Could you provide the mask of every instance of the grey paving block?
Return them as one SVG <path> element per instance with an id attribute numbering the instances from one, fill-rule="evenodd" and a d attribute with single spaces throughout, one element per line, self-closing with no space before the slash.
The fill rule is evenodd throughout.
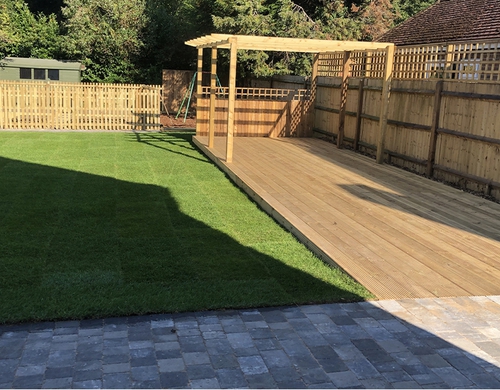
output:
<path id="1" fill-rule="evenodd" d="M 281 382 L 277 382 L 277 384 L 278 388 L 283 389 L 301 389 L 306 388 L 306 387 L 303 381 L 299 380 L 287 380 L 289 381 Z M 334 388 L 334 387 L 333 383 L 329 388 Z"/>
<path id="2" fill-rule="evenodd" d="M 435 368 L 450 367 L 450 365 L 444 358 L 437 354 L 432 354 L 430 355 L 424 355 L 418 356 L 419 360 L 426 366 L 430 368 Z"/>
<path id="3" fill-rule="evenodd" d="M 254 347 L 250 348 L 237 348 L 232 350 L 233 354 L 237 357 L 241 357 L 254 356 L 259 355 L 259 351 Z"/>
<path id="4" fill-rule="evenodd" d="M 102 370 L 103 374 L 120 373 L 122 373 L 129 372 L 131 368 L 130 363 L 126 363 L 106 364 L 102 366 Z"/>
<path id="5" fill-rule="evenodd" d="M 58 350 L 50 352 L 47 361 L 47 367 L 65 367 L 70 366 L 75 364 L 76 358 L 76 352 L 75 348 L 70 350 Z"/>
<path id="6" fill-rule="evenodd" d="M 452 367 L 441 367 L 439 368 L 433 368 L 432 371 L 436 374 L 443 379 L 444 382 L 452 387 L 468 387 L 474 384 L 458 371 Z"/>
<path id="7" fill-rule="evenodd" d="M 421 385 L 439 384 L 443 382 L 442 378 L 437 375 L 433 372 L 429 372 L 431 373 L 423 374 L 418 374 L 412 375 L 413 380 L 414 380 Z"/>
<path id="8" fill-rule="evenodd" d="M 381 378 L 379 379 L 368 379 L 362 380 L 360 381 L 362 386 L 367 389 L 388 389 L 393 388 L 392 384 L 386 380 L 385 380 Z"/>
<path id="9" fill-rule="evenodd" d="M 336 353 L 332 347 L 328 345 L 329 346 L 323 346 L 311 347 L 310 350 L 313 356 L 317 359 L 334 359 L 339 358 L 338 354 Z"/>
<path id="10" fill-rule="evenodd" d="M 245 375 L 248 385 L 252 389 L 265 389 L 278 388 L 278 386 L 271 375 L 268 373 L 261 373 L 263 374 Z"/>
<path id="11" fill-rule="evenodd" d="M 139 341 L 129 341 L 129 346 L 130 350 L 143 349 L 150 349 L 154 348 L 154 344 L 152 340 L 141 340 Z"/>
<path id="12" fill-rule="evenodd" d="M 164 372 L 160 374 L 160 383 L 162 388 L 173 388 L 184 387 L 188 385 L 189 381 L 188 377 L 186 372 Z"/>
<path id="13" fill-rule="evenodd" d="M 47 368 L 45 372 L 45 379 L 54 379 L 59 378 L 72 377 L 74 369 L 73 365 L 68 367 Z"/>
<path id="14" fill-rule="evenodd" d="M 404 382 L 398 382 L 392 383 L 392 386 L 396 389 L 414 389 L 423 388 L 417 382 L 413 381 L 406 381 Z"/>
<path id="15" fill-rule="evenodd" d="M 346 366 L 360 379 L 368 379 L 380 377 L 380 374 L 370 362 L 366 359 L 358 359 L 354 360 L 349 360 L 345 361 Z"/>
<path id="16" fill-rule="evenodd" d="M 280 343 L 286 353 L 290 356 L 294 356 L 308 354 L 310 353 L 309 349 L 306 346 L 300 339 L 291 339 L 289 340 L 281 340 Z"/>
<path id="17" fill-rule="evenodd" d="M 193 389 L 216 389 L 220 388 L 219 382 L 218 382 L 217 378 L 211 378 L 207 379 L 200 379 L 192 380 L 190 381 L 192 390 Z"/>
<path id="18" fill-rule="evenodd" d="M 298 369 L 301 373 L 302 379 L 306 385 L 310 385 L 315 384 L 331 382 L 331 380 L 327 373 L 321 368 L 305 368 L 299 367 Z"/>
<path id="19" fill-rule="evenodd" d="M 250 335 L 253 340 L 260 339 L 265 339 L 274 338 L 274 335 L 271 329 L 267 328 L 257 328 L 255 329 L 250 329 L 249 332 Z"/>
<path id="20" fill-rule="evenodd" d="M 185 337 L 179 337 L 179 342 L 183 353 L 192 352 L 205 352 L 206 348 L 202 337 L 200 336 L 187 336 Z"/>
<path id="21" fill-rule="evenodd" d="M 269 350 L 267 351 L 261 351 L 261 355 L 264 360 L 266 365 L 268 368 L 275 367 L 287 367 L 292 365 L 289 356 L 282 350 Z"/>
<path id="22" fill-rule="evenodd" d="M 115 355 L 104 355 L 102 358 L 102 363 L 105 364 L 112 364 L 125 363 L 130 361 L 130 356 L 127 354 L 119 354 Z"/>
<path id="23" fill-rule="evenodd" d="M 89 381 L 74 382 L 72 387 L 78 389 L 98 389 L 102 388 L 102 380 L 87 380 Z"/>
<path id="24" fill-rule="evenodd" d="M 301 335 L 302 340 L 309 348 L 313 348 L 323 346 L 329 346 L 329 342 L 321 335 L 316 332 L 309 334 L 305 335 Z"/>
<path id="25" fill-rule="evenodd" d="M 181 354 L 180 350 L 159 350 L 161 351 L 156 351 L 155 354 L 157 360 L 165 359 L 178 358 L 182 358 L 182 354 Z"/>
<path id="26" fill-rule="evenodd" d="M 318 359 L 318 362 L 321 368 L 327 373 L 340 372 L 349 370 L 347 369 L 349 368 L 345 365 L 344 361 L 339 358 L 334 358 L 330 359 Z"/>
<path id="27" fill-rule="evenodd" d="M 497 379 L 490 375 L 482 373 L 483 374 L 473 374 L 467 377 L 470 380 L 476 385 L 480 388 L 484 388 L 499 389 L 500 387 L 500 380 Z"/>
<path id="28" fill-rule="evenodd" d="M 260 313 L 264 319 L 268 324 L 273 323 L 285 322 L 287 319 L 283 313 L 279 309 L 275 309 L 271 308 L 272 309 L 259 309 Z"/>
<path id="29" fill-rule="evenodd" d="M 76 362 L 74 368 L 77 370 L 100 370 L 102 367 L 102 361 L 100 360 L 92 360 L 94 361 L 90 361 Z"/>
<path id="30" fill-rule="evenodd" d="M 245 356 L 243 357 L 238 357 L 237 359 L 240 367 L 242 371 L 245 375 L 254 375 L 266 373 L 269 371 L 264 361 L 261 356 Z"/>
<path id="31" fill-rule="evenodd" d="M 242 323 L 243 324 L 235 324 L 229 325 L 223 324 L 223 331 L 228 334 L 231 333 L 243 333 L 247 331 L 248 330 L 246 326 Z"/>
<path id="32" fill-rule="evenodd" d="M 408 347 L 403 344 L 398 340 L 392 339 L 390 340 L 377 340 L 377 342 L 383 349 L 389 353 L 408 352 Z"/>
<path id="33" fill-rule="evenodd" d="M 221 388 L 244 388 L 249 386 L 243 374 L 240 369 L 223 368 L 216 371 L 217 378 Z"/>
<path id="34" fill-rule="evenodd" d="M 93 380 L 98 380 L 102 379 L 102 371 L 100 370 L 86 370 L 78 371 L 80 370 L 75 370 L 73 374 L 73 379 L 75 382 Z"/>
<path id="35" fill-rule="evenodd" d="M 215 378 L 215 371 L 211 365 L 209 364 L 201 364 L 199 365 L 192 365 L 187 367 L 187 373 L 189 380 L 204 379 Z"/>
<path id="36" fill-rule="evenodd" d="M 399 382 L 411 381 L 414 380 L 406 371 L 402 370 L 396 370 L 398 371 L 393 371 L 383 372 L 382 375 L 386 380 L 392 383 Z"/>
<path id="37" fill-rule="evenodd" d="M 217 339 L 213 340 L 208 340 L 205 342 L 207 351 L 210 355 L 225 354 L 229 354 L 233 353 L 232 347 L 231 346 L 228 340 L 222 339 Z"/>
<path id="38" fill-rule="evenodd" d="M 124 389 L 132 387 L 132 382 L 130 378 L 130 373 L 121 373 L 103 374 L 103 388 L 118 389 Z"/>
<path id="39" fill-rule="evenodd" d="M 239 367 L 239 364 L 235 356 L 231 354 L 219 354 L 215 355 L 210 355 L 210 357 L 211 363 L 214 368 L 215 369 L 230 368 L 234 368 Z"/>
<path id="40" fill-rule="evenodd" d="M 483 367 L 481 367 L 466 356 L 462 355 L 463 356 L 449 356 L 444 359 L 452 366 L 458 370 L 463 374 L 480 374 L 484 373 Z"/>
<path id="41" fill-rule="evenodd" d="M 158 370 L 158 366 L 143 366 L 141 367 L 132 367 L 131 370 L 131 377 L 132 381 L 145 381 L 154 380 L 158 378 L 159 374 Z"/>
<path id="42" fill-rule="evenodd" d="M 30 366 L 22 366 L 18 367 L 15 373 L 15 375 L 19 377 L 23 376 L 27 376 L 40 375 L 44 374 L 46 367 L 45 365 L 34 365 Z"/>
<path id="43" fill-rule="evenodd" d="M 155 343 L 154 346 L 153 346 L 155 350 L 179 350 L 180 352 L 180 345 L 178 341 L 167 341 L 169 342 Z"/>
<path id="44" fill-rule="evenodd" d="M 353 388 L 362 384 L 357 377 L 353 372 L 349 371 L 344 372 L 340 372 L 332 373 L 328 374 L 329 377 L 334 384 L 338 388 Z"/>
<path id="45" fill-rule="evenodd" d="M 309 354 L 305 355 L 294 355 L 290 356 L 290 359 L 293 365 L 293 366 L 302 371 L 306 369 L 315 369 L 320 368 L 320 366 L 317 360 Z"/>
<path id="46" fill-rule="evenodd" d="M 210 363 L 210 359 L 208 353 L 206 352 L 191 352 L 187 353 L 184 353 L 183 356 L 186 365 L 193 365 L 206 364 Z"/>
<path id="47" fill-rule="evenodd" d="M 258 339 L 254 339 L 253 341 L 256 348 L 260 351 L 273 350 L 279 349 L 282 347 L 281 346 L 278 340 L 273 337 L 274 338 Z"/>
<path id="48" fill-rule="evenodd" d="M 42 385 L 42 388 L 47 389 L 67 389 L 71 387 L 72 381 L 72 377 L 67 377 L 69 378 L 65 378 L 49 379 L 45 380 Z"/>
<path id="49" fill-rule="evenodd" d="M 175 372 L 184 371 L 186 367 L 183 359 L 181 358 L 174 358 L 172 359 L 163 359 L 158 361 L 158 365 L 160 373 L 161 372 Z"/>
<path id="50" fill-rule="evenodd" d="M 26 376 L 16 377 L 13 382 L 12 387 L 15 388 L 19 388 L 30 389 L 39 388 L 43 385 L 42 384 L 44 378 L 43 375 L 33 375 L 31 376 Z"/>
<path id="51" fill-rule="evenodd" d="M 248 333 L 232 333 L 227 335 L 227 339 L 233 349 L 240 348 L 250 348 L 254 347 L 254 344 L 252 339 Z"/>
<path id="52" fill-rule="evenodd" d="M 276 383 L 282 383 L 292 381 L 301 381 L 301 374 L 295 367 L 289 366 L 284 367 L 270 367 L 268 372 L 272 375 Z"/>

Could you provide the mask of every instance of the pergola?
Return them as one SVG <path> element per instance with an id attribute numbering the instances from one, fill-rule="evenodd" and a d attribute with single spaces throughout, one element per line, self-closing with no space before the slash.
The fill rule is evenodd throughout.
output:
<path id="1" fill-rule="evenodd" d="M 230 49 L 230 57 L 229 87 L 228 100 L 227 129 L 226 163 L 232 162 L 233 150 L 234 119 L 236 88 L 237 50 L 252 50 L 309 53 L 315 54 L 312 75 L 312 89 L 316 81 L 318 72 L 318 61 L 319 53 L 337 52 L 342 51 L 347 52 L 365 50 L 385 50 L 387 54 L 387 60 L 385 66 L 379 137 L 377 152 L 377 162 L 381 162 L 383 155 L 383 140 L 387 123 L 387 103 L 389 96 L 389 91 L 394 51 L 394 44 L 390 43 L 372 42 L 343 41 L 274 37 L 218 34 L 211 34 L 187 41 L 184 44 L 198 48 L 197 71 L 197 96 L 200 100 L 202 93 L 202 76 L 203 48 L 211 48 L 211 71 L 209 128 L 208 147 L 213 149 L 214 143 L 216 83 L 217 59 L 217 49 Z M 344 56 L 343 79 L 347 80 L 348 70 L 348 56 Z"/>

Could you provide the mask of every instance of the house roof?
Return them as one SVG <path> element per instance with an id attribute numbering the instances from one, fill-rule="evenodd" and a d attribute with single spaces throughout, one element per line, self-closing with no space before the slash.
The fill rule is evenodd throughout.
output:
<path id="1" fill-rule="evenodd" d="M 500 0 L 441 0 L 379 37 L 376 41 L 392 42 L 399 46 L 477 40 L 484 40 L 500 38 Z"/>
<path id="2" fill-rule="evenodd" d="M 62 61 L 51 59 L 24 58 L 16 57 L 6 57 L 2 60 L 3 64 L 1 65 L 8 67 L 16 67 L 39 68 L 51 69 L 74 70 L 83 70 L 82 64 L 78 62 Z"/>

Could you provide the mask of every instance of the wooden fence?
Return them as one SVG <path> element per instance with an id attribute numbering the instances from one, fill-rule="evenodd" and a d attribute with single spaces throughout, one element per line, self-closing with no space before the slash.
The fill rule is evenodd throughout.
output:
<path id="1" fill-rule="evenodd" d="M 236 88 L 235 113 L 235 127 L 234 136 L 266 136 L 271 137 L 294 136 L 305 136 L 310 135 L 310 130 L 309 113 L 310 98 L 308 90 L 271 89 L 265 88 Z M 215 136 L 226 136 L 227 129 L 228 87 L 220 87 L 216 96 L 215 119 Z M 198 102 L 197 109 L 198 135 L 208 136 L 210 97 L 210 87 L 202 87 L 202 99 Z"/>
<path id="2" fill-rule="evenodd" d="M 0 129 L 28 129 L 32 130 L 43 129 L 70 130 L 141 130 L 158 129 L 160 125 L 160 86 L 108 84 L 71 83 L 24 81 L 0 81 Z"/>
<path id="3" fill-rule="evenodd" d="M 163 103 L 162 112 L 171 115 L 176 115 L 185 97 L 189 96 L 189 88 L 193 80 L 194 71 L 178 70 L 162 70 L 162 99 Z M 190 106 L 191 108 L 195 108 L 196 104 L 196 93 L 193 93 L 192 100 Z"/>
<path id="4" fill-rule="evenodd" d="M 388 115 L 388 125 L 384 149 L 386 161 L 413 171 L 476 191 L 481 191 L 500 201 L 500 84 L 461 83 L 439 80 L 393 80 Z M 345 120 L 343 144 L 370 154 L 374 154 L 378 139 L 382 80 L 353 78 L 348 79 L 347 101 L 341 106 L 341 77 L 319 77 L 316 95 L 314 130 L 316 134 L 336 139 L 339 132 L 339 118 L 345 114 Z"/>

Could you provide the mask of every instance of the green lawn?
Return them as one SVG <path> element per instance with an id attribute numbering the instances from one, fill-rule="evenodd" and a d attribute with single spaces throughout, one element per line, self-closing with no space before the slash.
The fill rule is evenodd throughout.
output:
<path id="1" fill-rule="evenodd" d="M 327 266 L 256 206 L 191 144 L 191 134 L 73 133 L 27 132 L 0 132 L 0 323 L 63 319 L 74 319 L 152 313 L 360 300 L 371 297 L 365 289 L 341 272 Z"/>

